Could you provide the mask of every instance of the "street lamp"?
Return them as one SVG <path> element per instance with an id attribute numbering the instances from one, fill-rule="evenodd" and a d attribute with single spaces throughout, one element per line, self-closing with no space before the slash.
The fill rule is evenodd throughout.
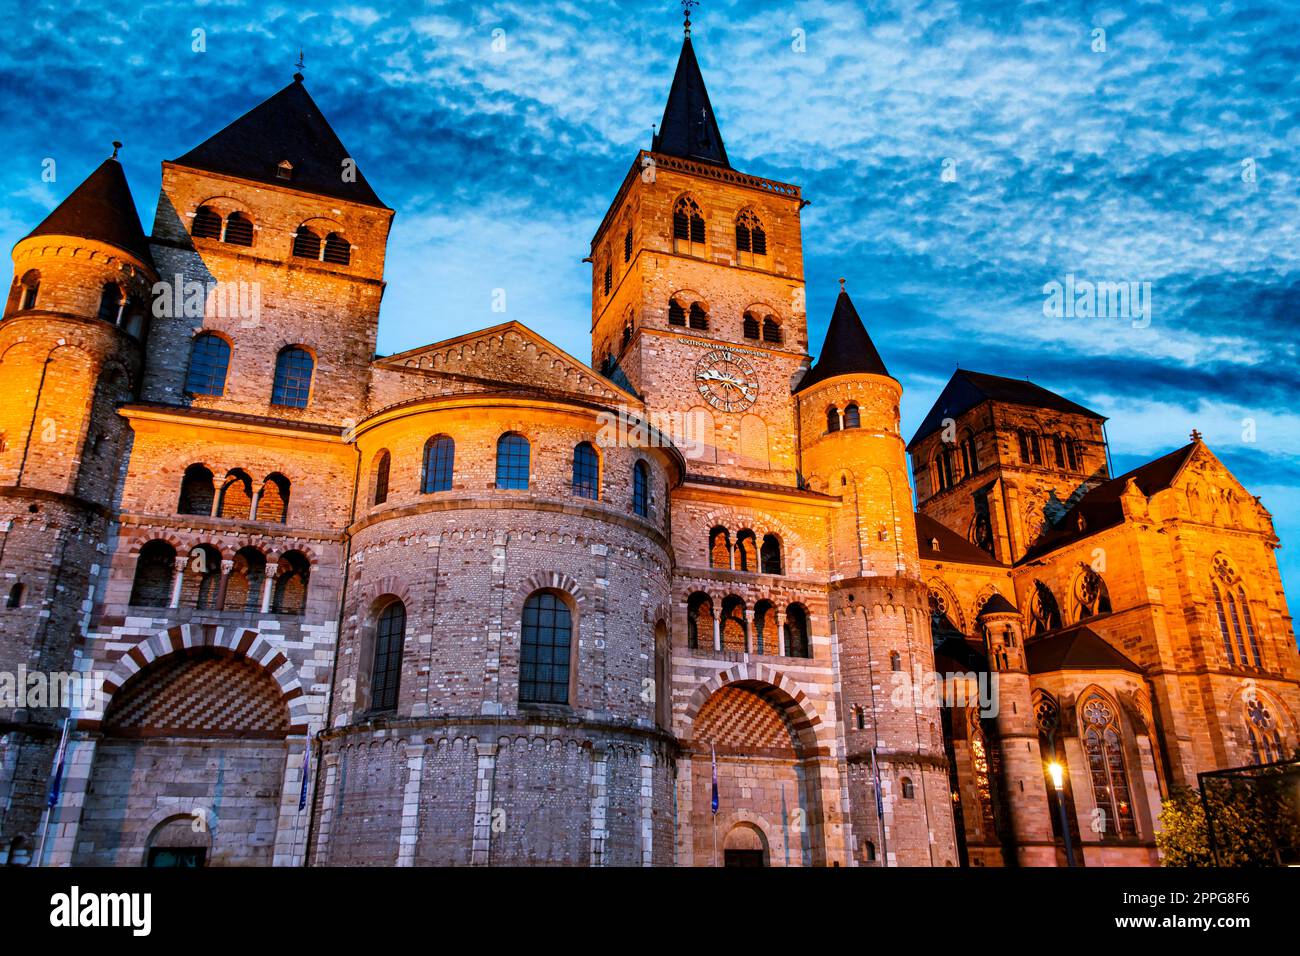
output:
<path id="1" fill-rule="evenodd" d="M 1067 866 L 1071 867 L 1075 866 L 1071 833 L 1068 823 L 1064 800 L 1064 766 L 1056 760 L 1049 762 L 1047 768 L 1057 795 L 1057 803 L 1067 858 Z"/>

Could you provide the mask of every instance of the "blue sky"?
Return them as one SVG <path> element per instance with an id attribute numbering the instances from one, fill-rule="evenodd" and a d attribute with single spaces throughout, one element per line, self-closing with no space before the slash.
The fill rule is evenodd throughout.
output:
<path id="1" fill-rule="evenodd" d="M 1300 6 L 1293 3 L 1011 3 L 705 2 L 694 16 L 696 46 L 732 163 L 745 171 L 801 184 L 812 202 L 803 219 L 812 342 L 820 343 L 841 274 L 891 371 L 905 384 L 904 431 L 910 435 L 956 365 L 1034 380 L 1104 413 L 1118 472 L 1184 444 L 1192 427 L 1271 511 L 1286 547 L 1278 553 L 1293 601 L 1300 581 L 1300 423 L 1296 331 L 1300 308 Z M 628 165 L 660 117 L 682 37 L 677 4 L 592 2 L 382 3 L 72 3 L 23 5 L 23 24 L 0 50 L 0 112 L 10 157 L 0 169 L 0 239 L 10 248 L 103 158 L 116 138 L 146 226 L 152 221 L 161 161 L 176 157 L 288 82 L 301 46 L 308 87 L 381 197 L 396 210 L 378 348 L 389 353 L 498 322 L 491 290 L 507 289 L 509 313 L 583 359 L 589 358 L 588 242 Z M 1044 317 L 1042 285 L 1066 277 L 1151 283 L 1152 321 Z M 42 183 L 41 161 L 56 159 L 58 182 Z M 204 30 L 205 51 L 193 52 L 194 30 Z M 1243 440 L 1243 420 L 1254 420 L 1254 441 Z"/>

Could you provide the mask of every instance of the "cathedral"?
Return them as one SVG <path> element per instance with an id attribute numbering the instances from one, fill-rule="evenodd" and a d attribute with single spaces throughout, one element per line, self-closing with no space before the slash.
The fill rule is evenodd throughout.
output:
<path id="1" fill-rule="evenodd" d="M 1298 746 L 1300 661 L 1280 578 L 1272 519 L 1199 437 L 1125 474 L 1112 475 L 1102 415 L 1031 382 L 959 368 L 911 439 L 900 430 L 901 390 L 843 284 L 814 362 L 807 332 L 799 186 L 750 175 L 731 165 L 688 30 L 652 145 L 635 155 L 591 241 L 591 360 L 572 357 L 515 319 L 390 356 L 375 353 L 392 216 L 296 74 L 290 84 L 163 168 L 160 196 L 146 236 L 115 151 L 13 249 L 13 278 L 0 329 L 0 564 L 0 854 L 0 863 L 54 866 L 1153 866 L 1161 801 L 1205 771 L 1282 760 Z"/>

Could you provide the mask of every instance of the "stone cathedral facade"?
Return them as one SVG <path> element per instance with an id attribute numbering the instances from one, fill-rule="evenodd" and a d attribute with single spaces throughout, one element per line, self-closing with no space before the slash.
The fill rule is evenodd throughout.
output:
<path id="1" fill-rule="evenodd" d="M 387 357 L 374 353 L 391 217 L 297 76 L 290 85 L 164 168 L 152 233 L 145 236 L 119 162 L 109 158 L 13 250 L 14 274 L 0 340 L 0 673 L 81 676 L 79 699 L 0 702 L 0 860 L 51 865 L 1056 865 L 1063 862 L 1059 809 L 1043 764 L 1064 763 L 1067 820 L 1085 864 L 1152 863 L 1160 800 L 1204 770 L 1282 759 L 1296 748 L 1300 668 L 1269 515 L 1198 439 L 1125 475 L 1111 476 L 1100 415 L 1031 383 L 959 370 L 911 442 L 900 431 L 901 392 L 843 288 L 815 363 L 806 331 L 800 187 L 745 174 L 730 164 L 688 35 L 652 148 L 635 156 L 592 241 L 592 355 L 584 364 L 515 320 Z M 60 792 L 47 816 L 47 789 L 66 724 Z"/>

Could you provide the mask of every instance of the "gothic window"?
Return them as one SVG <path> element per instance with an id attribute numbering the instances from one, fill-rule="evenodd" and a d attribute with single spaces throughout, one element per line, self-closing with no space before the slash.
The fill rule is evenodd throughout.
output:
<path id="1" fill-rule="evenodd" d="M 713 609 L 710 597 L 702 592 L 696 592 L 688 599 L 687 620 L 687 638 L 688 648 L 695 649 L 702 647 L 711 648 L 713 644 Z"/>
<path id="2" fill-rule="evenodd" d="M 215 486 L 213 472 L 201 464 L 193 464 L 186 469 L 182 481 L 177 513 L 183 515 L 211 516 L 213 512 L 213 503 L 215 495 Z"/>
<path id="3" fill-rule="evenodd" d="M 1036 635 L 1057 629 L 1061 627 L 1061 616 L 1059 606 L 1054 595 L 1048 586 L 1041 581 L 1035 580 L 1033 594 L 1030 601 L 1030 613 L 1031 635 Z"/>
<path id="4" fill-rule="evenodd" d="M 123 309 L 123 315 L 118 325 L 133 337 L 139 338 L 143 332 L 145 320 L 145 308 L 142 300 L 137 294 L 128 297 Z"/>
<path id="5" fill-rule="evenodd" d="M 786 617 L 785 626 L 788 656 L 792 657 L 807 658 L 812 657 L 809 635 L 807 612 L 801 604 L 790 604 L 786 609 Z"/>
<path id="6" fill-rule="evenodd" d="M 1128 780 L 1123 756 L 1120 729 L 1115 706 L 1099 694 L 1093 693 L 1085 699 L 1080 709 L 1083 723 L 1083 739 L 1096 806 L 1103 811 L 1103 838 L 1132 838 L 1136 836 Z"/>
<path id="7" fill-rule="evenodd" d="M 388 450 L 384 449 L 376 457 L 376 462 L 374 468 L 374 482 L 373 505 L 384 504 L 387 500 L 389 489 L 389 483 L 391 464 L 391 456 Z"/>
<path id="8" fill-rule="evenodd" d="M 1230 665 L 1237 663 L 1239 657 L 1234 651 L 1223 599 L 1218 583 L 1212 581 L 1211 585 L 1221 637 L 1224 649 L 1226 662 Z"/>
<path id="9" fill-rule="evenodd" d="M 1075 580 L 1073 596 L 1075 607 L 1075 622 L 1101 614 L 1110 613 L 1112 609 L 1107 587 L 1100 574 L 1092 566 L 1084 564 Z"/>
<path id="10" fill-rule="evenodd" d="M 199 238 L 220 239 L 223 226 L 223 221 L 221 216 L 208 206 L 200 206 L 196 211 L 192 221 L 191 233 L 193 237 Z"/>
<path id="11" fill-rule="evenodd" d="M 572 493 L 577 496 L 594 500 L 599 498 L 599 459 L 593 446 L 588 442 L 582 442 L 574 448 L 572 472 Z"/>
<path id="12" fill-rule="evenodd" d="M 731 549 L 729 533 L 726 528 L 719 526 L 710 530 L 709 543 L 709 567 L 727 569 L 731 569 Z"/>
<path id="13" fill-rule="evenodd" d="M 759 320 L 751 313 L 747 312 L 744 314 L 743 327 L 744 338 L 756 340 L 760 338 L 760 327 Z"/>
<path id="14" fill-rule="evenodd" d="M 425 494 L 451 490 L 453 485 L 455 446 L 454 440 L 446 435 L 437 435 L 428 439 L 424 448 L 423 465 L 423 476 L 421 492 Z M 527 467 L 525 462 L 525 488 Z"/>
<path id="15" fill-rule="evenodd" d="M 98 312 L 98 319 L 113 324 L 117 324 L 121 314 L 125 299 L 121 286 L 114 282 L 107 282 L 103 287 Z"/>
<path id="16" fill-rule="evenodd" d="M 969 540 L 990 555 L 994 554 L 993 530 L 987 489 L 974 496 L 974 515 L 970 532 Z"/>
<path id="17" fill-rule="evenodd" d="M 1263 662 L 1248 602 L 1243 588 L 1239 584 L 1237 590 L 1238 606 L 1247 634 L 1248 642 L 1256 667 L 1263 668 Z"/>
<path id="18" fill-rule="evenodd" d="M 709 326 L 707 314 L 700 303 L 693 303 L 690 308 L 689 313 L 689 328 L 696 330 L 707 330 Z"/>
<path id="19" fill-rule="evenodd" d="M 6 608 L 13 609 L 21 607 L 23 595 L 24 587 L 21 583 L 16 583 L 11 586 L 7 599 Z"/>
<path id="20" fill-rule="evenodd" d="M 668 313 L 668 320 L 670 325 L 677 326 L 686 326 L 686 313 L 684 308 L 676 299 L 672 299 L 669 304 Z"/>
<path id="21" fill-rule="evenodd" d="M 324 243 L 321 257 L 323 261 L 334 264 L 346 265 L 350 264 L 351 244 L 343 235 L 337 232 L 332 232 L 327 235 Z"/>
<path id="22" fill-rule="evenodd" d="M 194 337 L 191 351 L 190 362 L 185 385 L 185 389 L 188 394 L 218 396 L 223 394 L 231 352 L 230 345 L 220 336 L 208 332 Z"/>
<path id="23" fill-rule="evenodd" d="M 287 520 L 287 509 L 290 491 L 290 484 L 287 478 L 279 473 L 273 473 L 266 478 L 258 496 L 256 520 L 284 524 Z"/>
<path id="24" fill-rule="evenodd" d="M 535 593 L 528 598 L 523 608 L 519 698 L 521 703 L 554 704 L 569 704 L 572 615 L 569 607 L 557 593 L 544 591 Z"/>
<path id="25" fill-rule="evenodd" d="M 322 248 L 321 237 L 308 227 L 300 226 L 294 234 L 292 249 L 292 255 L 295 257 L 316 260 L 320 259 Z"/>
<path id="26" fill-rule="evenodd" d="M 526 490 L 529 486 L 530 447 L 528 440 L 518 433 L 506 433 L 501 436 L 497 443 L 496 489 L 519 489 Z"/>
<path id="27" fill-rule="evenodd" d="M 394 600 L 385 606 L 377 618 L 374 645 L 370 690 L 372 711 L 390 711 L 397 709 L 405 635 L 406 611 L 404 604 L 399 600 Z"/>
<path id="28" fill-rule="evenodd" d="M 972 767 L 972 780 L 978 805 L 982 833 L 984 840 L 988 842 L 996 839 L 996 834 L 990 766 L 989 744 L 977 707 L 969 707 L 968 712 L 968 741 Z"/>
<path id="29" fill-rule="evenodd" d="M 720 627 L 722 650 L 740 653 L 747 651 L 747 629 L 745 615 L 745 606 L 743 600 L 733 595 L 723 600 Z"/>
<path id="30" fill-rule="evenodd" d="M 773 534 L 766 534 L 763 539 L 760 556 L 761 568 L 762 573 L 767 574 L 779 575 L 783 573 L 782 567 L 781 544 L 779 538 Z"/>
<path id="31" fill-rule="evenodd" d="M 936 481 L 936 487 L 939 492 L 954 487 L 955 481 L 953 462 L 953 450 L 948 444 L 943 444 L 936 453 L 934 461 L 934 470 Z"/>
<path id="32" fill-rule="evenodd" d="M 232 611 L 255 612 L 260 610 L 266 570 L 266 559 L 264 554 L 255 547 L 246 547 L 239 550 L 235 555 L 231 572 L 226 585 L 224 609 Z"/>
<path id="33" fill-rule="evenodd" d="M 306 408 L 310 397 L 314 362 L 310 353 L 302 347 L 292 346 L 282 349 L 277 357 L 273 385 L 272 404 L 285 407 Z"/>
<path id="34" fill-rule="evenodd" d="M 903 799 L 914 799 L 915 795 L 915 789 L 913 781 L 907 777 L 901 778 L 901 789 Z"/>
<path id="35" fill-rule="evenodd" d="M 839 409 L 832 405 L 827 411 L 827 433 L 839 431 L 841 423 Z"/>
<path id="36" fill-rule="evenodd" d="M 705 253 L 703 246 L 706 237 L 704 220 L 698 205 L 688 197 L 681 197 L 674 206 L 673 223 L 674 250 L 694 255 Z"/>
<path id="37" fill-rule="evenodd" d="M 1246 701 L 1246 725 L 1255 765 L 1277 762 L 1284 759 L 1285 754 L 1277 720 L 1262 698 L 1256 696 Z"/>
<path id="38" fill-rule="evenodd" d="M 747 210 L 740 213 L 735 222 L 735 231 L 738 260 L 741 264 L 753 264 L 756 257 L 765 256 L 767 252 L 766 235 L 760 220 L 752 211 Z"/>
<path id="39" fill-rule="evenodd" d="M 304 555 L 297 551 L 288 551 L 281 557 L 278 565 L 274 590 L 272 612 L 279 614 L 291 614 L 300 615 L 304 613 L 310 572 L 309 563 Z"/>
<path id="40" fill-rule="evenodd" d="M 639 460 L 633 465 L 633 512 L 641 517 L 649 517 L 649 470 L 645 462 Z"/>
<path id="41" fill-rule="evenodd" d="M 1252 654 L 1248 657 L 1244 637 L 1244 631 L 1241 619 L 1244 615 L 1245 607 L 1240 607 L 1231 587 L 1225 586 L 1226 603 L 1235 639 L 1235 645 L 1238 649 L 1242 665 L 1248 667 L 1258 667 L 1260 663 L 1258 648 L 1254 643 L 1253 623 L 1250 627 L 1251 645 Z"/>
<path id="42" fill-rule="evenodd" d="M 247 520 L 251 519 L 252 499 L 252 478 L 245 472 L 239 469 L 233 469 L 228 474 L 222 485 L 216 517 L 240 520 Z"/>
<path id="43" fill-rule="evenodd" d="M 1019 441 L 1020 459 L 1022 463 L 1038 465 L 1042 465 L 1041 448 L 1038 434 L 1032 431 L 1023 429 L 1018 432 Z"/>
<path id="44" fill-rule="evenodd" d="M 232 212 L 226 221 L 223 238 L 226 243 L 247 247 L 253 244 L 254 227 L 250 219 L 238 212 Z"/>
<path id="45" fill-rule="evenodd" d="M 743 529 L 738 533 L 736 541 L 735 564 L 735 570 L 749 572 L 758 571 L 756 537 L 754 531 L 747 529 Z"/>
<path id="46" fill-rule="evenodd" d="M 633 248 L 633 228 L 630 224 L 626 230 L 624 237 L 624 262 L 630 262 Z"/>
<path id="47" fill-rule="evenodd" d="M 155 540 L 147 543 L 141 548 L 137 561 L 130 601 L 130 605 L 146 607 L 167 607 L 170 601 L 176 554 L 175 548 L 165 541 Z"/>
<path id="48" fill-rule="evenodd" d="M 960 443 L 961 461 L 963 475 L 967 476 L 975 474 L 980 469 L 974 433 L 968 429 L 963 436 Z"/>
<path id="49" fill-rule="evenodd" d="M 772 316 L 768 316 L 763 320 L 762 330 L 763 342 L 771 344 L 780 344 L 783 339 L 781 328 L 779 323 Z"/>
<path id="50" fill-rule="evenodd" d="M 843 421 L 843 429 L 849 429 L 860 428 L 861 423 L 859 406 L 855 403 L 850 403 L 844 408 Z"/>

